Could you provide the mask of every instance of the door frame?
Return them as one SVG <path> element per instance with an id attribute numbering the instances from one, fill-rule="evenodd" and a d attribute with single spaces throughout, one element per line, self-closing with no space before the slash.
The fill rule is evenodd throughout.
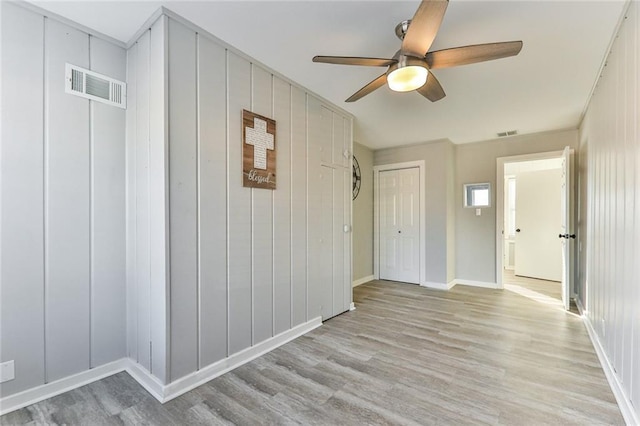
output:
<path id="1" fill-rule="evenodd" d="M 557 158 L 563 157 L 563 150 L 557 151 L 544 152 L 497 158 L 496 187 L 496 278 L 497 288 L 502 289 L 504 288 L 502 277 L 504 255 L 503 246 L 504 212 L 504 165 L 508 163 Z M 568 188 L 570 201 L 568 208 L 572 219 L 572 226 L 576 227 L 575 210 L 575 183 Z M 569 260 L 570 274 L 571 278 L 567 284 L 570 288 L 569 291 L 571 297 L 575 297 L 573 285 L 573 273 L 575 266 L 574 258 Z M 571 159 L 572 163 L 575 162 L 574 148 L 570 148 Z M 575 167 L 570 167 L 572 182 L 576 182 L 573 178 L 575 171 Z"/>
<path id="2" fill-rule="evenodd" d="M 378 280 L 380 276 L 379 272 L 380 268 L 379 259 L 380 245 L 379 228 L 379 209 L 380 205 L 379 186 L 379 176 L 380 172 L 413 168 L 419 168 L 419 182 L 420 186 L 419 191 L 419 255 L 419 285 L 423 286 L 426 282 L 426 243 L 425 239 L 426 219 L 425 194 L 426 182 L 425 177 L 426 173 L 425 160 L 413 161 L 373 166 L 374 180 L 374 245 L 374 278 Z"/>

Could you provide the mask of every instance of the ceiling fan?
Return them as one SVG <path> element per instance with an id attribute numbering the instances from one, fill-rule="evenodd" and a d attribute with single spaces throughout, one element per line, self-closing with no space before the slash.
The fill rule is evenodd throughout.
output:
<path id="1" fill-rule="evenodd" d="M 470 45 L 430 52 L 428 51 L 434 41 L 448 5 L 448 0 L 423 0 L 411 20 L 404 20 L 396 26 L 395 33 L 402 42 L 401 48 L 391 59 L 363 57 L 315 56 L 313 62 L 347 65 L 388 67 L 387 71 L 363 87 L 345 101 L 354 102 L 386 84 L 394 91 L 405 92 L 415 90 L 434 103 L 446 96 L 443 88 L 430 70 L 469 64 L 498 59 L 517 55 L 522 49 L 523 41 L 515 41 Z"/>

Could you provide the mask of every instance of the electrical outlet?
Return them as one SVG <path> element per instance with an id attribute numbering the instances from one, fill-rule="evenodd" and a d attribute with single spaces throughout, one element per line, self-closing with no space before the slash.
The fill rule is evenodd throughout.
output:
<path id="1" fill-rule="evenodd" d="M 15 374 L 14 359 L 0 364 L 0 384 L 15 379 Z"/>

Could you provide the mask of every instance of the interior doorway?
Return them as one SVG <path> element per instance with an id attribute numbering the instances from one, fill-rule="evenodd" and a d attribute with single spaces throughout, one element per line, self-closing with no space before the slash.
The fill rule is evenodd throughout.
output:
<path id="1" fill-rule="evenodd" d="M 555 303 L 569 311 L 572 285 L 572 260 L 573 238 L 569 231 L 572 227 L 572 206 L 571 165 L 572 151 L 567 147 L 564 151 L 544 153 L 498 159 L 497 192 L 497 207 L 496 274 L 499 287 L 527 293 L 528 297 L 536 297 L 548 303 Z"/>

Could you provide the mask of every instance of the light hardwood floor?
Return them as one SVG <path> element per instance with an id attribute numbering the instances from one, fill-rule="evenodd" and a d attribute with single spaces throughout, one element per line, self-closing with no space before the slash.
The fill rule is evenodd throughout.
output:
<path id="1" fill-rule="evenodd" d="M 448 292 L 431 290 L 408 284 L 374 281 L 355 288 L 354 296 L 357 309 L 330 320 L 321 327 L 164 405 L 159 404 L 125 373 L 119 374 L 7 415 L 0 419 L 1 424 L 230 424 L 453 424 L 565 425 L 624 424 L 623 420 L 580 318 L 557 307 L 513 292 L 457 286 Z"/>
<path id="2" fill-rule="evenodd" d="M 562 299 L 562 285 L 560 282 L 526 277 L 516 276 L 512 270 L 504 270 L 503 275 L 503 284 L 517 285 L 539 293 L 545 296 L 561 301 Z"/>

